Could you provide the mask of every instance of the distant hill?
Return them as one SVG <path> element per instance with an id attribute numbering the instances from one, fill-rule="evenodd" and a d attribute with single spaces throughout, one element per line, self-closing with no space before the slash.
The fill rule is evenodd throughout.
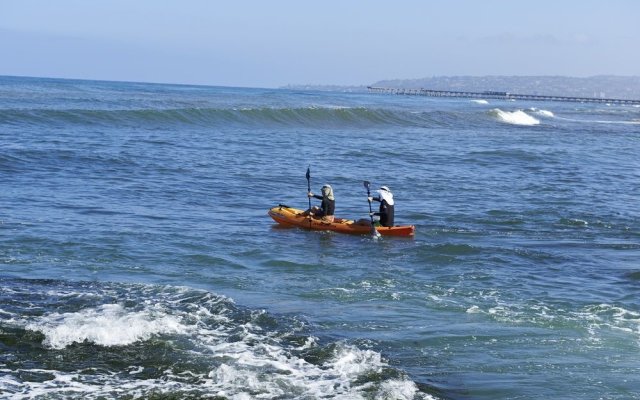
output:
<path id="1" fill-rule="evenodd" d="M 466 91 L 480 92 L 485 91 L 497 91 L 518 94 L 547 95 L 628 99 L 640 99 L 640 76 L 613 76 L 604 75 L 582 78 L 555 76 L 448 76 L 413 79 L 382 80 L 371 85 L 376 86 L 396 88 L 422 88 L 435 90 Z"/>

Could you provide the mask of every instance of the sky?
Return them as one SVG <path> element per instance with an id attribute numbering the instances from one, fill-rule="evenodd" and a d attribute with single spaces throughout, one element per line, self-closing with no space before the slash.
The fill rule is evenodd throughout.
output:
<path id="1" fill-rule="evenodd" d="M 0 75 L 26 76 L 271 88 L 294 84 L 331 85 L 368 85 L 384 79 L 409 79 L 435 76 L 532 75 L 558 75 L 580 77 L 599 75 L 640 75 L 640 0 L 394 0 L 331 0 L 315 1 L 293 0 L 0 0 Z"/>

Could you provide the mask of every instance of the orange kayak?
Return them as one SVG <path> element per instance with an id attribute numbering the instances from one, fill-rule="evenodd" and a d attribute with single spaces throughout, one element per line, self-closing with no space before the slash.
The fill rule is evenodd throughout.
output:
<path id="1" fill-rule="evenodd" d="M 267 213 L 278 223 L 285 226 L 293 226 L 313 230 L 326 230 L 350 234 L 371 234 L 371 226 L 370 221 L 365 220 L 357 221 L 339 218 L 335 218 L 333 222 L 328 222 L 315 218 L 311 218 L 307 215 L 303 215 L 304 211 L 283 205 L 279 205 L 270 209 Z M 376 227 L 377 232 L 384 236 L 400 236 L 409 237 L 414 235 L 415 231 L 415 226 L 411 225 L 405 226 L 384 227 L 380 226 Z"/>

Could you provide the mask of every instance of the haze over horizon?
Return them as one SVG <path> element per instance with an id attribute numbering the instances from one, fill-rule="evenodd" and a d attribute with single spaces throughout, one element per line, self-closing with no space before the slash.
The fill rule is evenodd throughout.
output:
<path id="1" fill-rule="evenodd" d="M 263 3 L 243 0 L 227 5 L 202 0 L 153 2 L 148 0 L 133 2 L 121 0 L 85 2 L 78 0 L 45 1 L 41 0 L 10 1 L 0 0 L 0 50 L 4 56 L 0 66 L 0 75 L 6 75 L 251 87 L 280 87 L 288 84 L 363 85 L 386 79 L 412 79 L 430 76 L 545 75 L 582 77 L 600 75 L 640 76 L 640 53 L 636 52 L 640 31 L 640 2 L 630 0 L 594 1 L 483 2 L 460 0 L 435 4 L 417 1 L 400 1 L 391 6 L 382 1 L 326 2 L 311 4 L 287 0 Z"/>

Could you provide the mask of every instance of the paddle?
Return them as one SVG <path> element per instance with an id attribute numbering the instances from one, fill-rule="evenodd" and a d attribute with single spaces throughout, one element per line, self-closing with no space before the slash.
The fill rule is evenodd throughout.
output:
<path id="1" fill-rule="evenodd" d="M 310 165 L 309 165 L 306 172 L 306 177 L 308 184 L 308 193 L 311 192 L 310 187 Z M 311 218 L 311 199 L 312 198 L 308 197 L 309 211 L 309 222 L 310 228 L 312 223 Z"/>
<path id="2" fill-rule="evenodd" d="M 377 231 L 375 226 L 373 217 L 372 212 L 371 202 L 367 202 L 369 203 L 369 207 L 370 213 L 369 213 L 371 221 L 372 237 L 377 238 L 381 236 L 379 232 Z M 370 182 L 368 181 L 363 181 L 364 185 L 367 190 L 367 198 L 371 197 L 370 194 Z"/>

